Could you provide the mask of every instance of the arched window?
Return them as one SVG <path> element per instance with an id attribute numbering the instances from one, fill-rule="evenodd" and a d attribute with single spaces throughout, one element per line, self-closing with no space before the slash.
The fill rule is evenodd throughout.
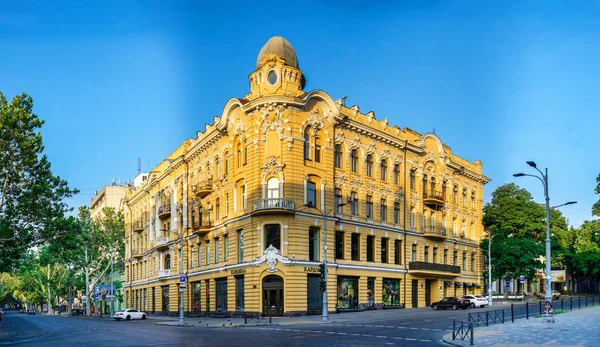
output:
<path id="1" fill-rule="evenodd" d="M 454 204 L 458 204 L 458 187 L 456 184 L 453 188 L 453 202 Z"/>
<path id="2" fill-rule="evenodd" d="M 321 142 L 320 138 L 315 138 L 314 157 L 314 161 L 318 163 L 321 161 Z"/>
<path id="3" fill-rule="evenodd" d="M 410 170 L 409 176 L 410 186 L 410 190 L 415 189 L 415 172 L 414 170 Z"/>
<path id="4" fill-rule="evenodd" d="M 422 183 L 423 191 L 423 195 L 426 196 L 427 194 L 427 175 L 423 175 Z"/>
<path id="5" fill-rule="evenodd" d="M 399 180 L 400 172 L 399 164 L 395 164 L 394 167 L 394 184 L 398 185 L 399 184 Z"/>
<path id="6" fill-rule="evenodd" d="M 309 160 L 310 160 L 310 140 L 309 136 L 307 132 L 305 132 L 304 137 L 304 159 Z"/>
<path id="7" fill-rule="evenodd" d="M 280 197 L 279 194 L 279 182 L 277 178 L 273 177 L 267 181 L 267 198 L 270 199 L 277 199 Z M 244 190 L 244 194 L 245 196 L 245 192 Z"/>
<path id="8" fill-rule="evenodd" d="M 217 157 L 215 159 L 215 177 L 219 178 L 220 176 L 221 166 L 220 159 L 221 158 Z"/>
<path id="9" fill-rule="evenodd" d="M 224 157 L 224 174 L 226 175 L 228 174 L 229 158 L 229 153 L 227 152 L 225 152 Z"/>
<path id="10" fill-rule="evenodd" d="M 310 181 L 307 181 L 307 205 L 314 207 L 318 206 L 317 205 L 316 196 L 317 198 L 316 189 L 316 184 L 312 181 L 308 180 Z"/>
<path id="11" fill-rule="evenodd" d="M 240 168 L 242 167 L 243 163 L 243 148 L 241 144 L 238 141 L 236 150 L 237 158 L 237 167 Z"/>
<path id="12" fill-rule="evenodd" d="M 358 172 L 358 154 L 356 149 L 353 149 L 351 152 L 351 168 L 352 172 Z"/>
<path id="13" fill-rule="evenodd" d="M 372 155 L 370 154 L 368 154 L 366 158 L 366 175 L 370 177 L 372 177 L 373 166 L 373 162 Z"/>
<path id="14" fill-rule="evenodd" d="M 475 193 L 473 190 L 471 193 L 471 208 L 474 209 L 475 209 Z"/>
<path id="15" fill-rule="evenodd" d="M 164 269 L 170 269 L 171 267 L 171 257 L 168 253 L 164 258 Z"/>
<path id="16" fill-rule="evenodd" d="M 437 194 L 436 193 L 436 182 L 435 177 L 431 177 L 430 181 L 431 193 L 433 195 Z"/>
<path id="17" fill-rule="evenodd" d="M 462 206 L 465 207 L 466 207 L 467 194 L 467 190 L 465 189 L 463 189 L 462 194 Z"/>
<path id="18" fill-rule="evenodd" d="M 387 162 L 384 158 L 382 161 L 381 159 L 380 168 L 381 172 L 380 176 L 381 180 L 386 181 L 387 179 Z"/>
<path id="19" fill-rule="evenodd" d="M 446 181 L 444 181 L 442 182 L 442 186 L 441 190 L 442 188 L 441 194 L 443 199 L 446 200 Z"/>

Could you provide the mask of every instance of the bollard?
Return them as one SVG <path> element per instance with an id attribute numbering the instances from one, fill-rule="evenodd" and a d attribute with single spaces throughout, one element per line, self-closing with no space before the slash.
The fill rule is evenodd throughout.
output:
<path id="1" fill-rule="evenodd" d="M 514 305 L 515 304 L 511 303 L 511 320 L 513 324 L 514 322 Z"/>
<path id="2" fill-rule="evenodd" d="M 578 300 L 578 309 L 581 309 L 581 298 L 579 295 Z"/>
<path id="3" fill-rule="evenodd" d="M 471 336 L 470 341 L 470 345 L 473 345 L 474 343 L 474 330 L 473 323 L 469 323 L 470 333 Z"/>
<path id="4" fill-rule="evenodd" d="M 586 295 L 585 299 L 586 303 L 585 302 L 586 309 L 588 306 L 588 298 Z"/>
<path id="5" fill-rule="evenodd" d="M 542 312 L 542 302 L 540 299 L 539 304 L 539 313 L 541 316 Z"/>
<path id="6" fill-rule="evenodd" d="M 529 309 L 528 304 L 527 302 L 525 307 L 526 309 L 526 319 L 530 318 L 529 317 Z"/>
<path id="7" fill-rule="evenodd" d="M 247 312 L 244 312 L 244 324 L 247 325 Z"/>
<path id="8" fill-rule="evenodd" d="M 573 304 L 572 303 L 573 299 L 572 301 L 573 298 L 571 296 L 570 301 L 570 310 L 574 309 L 573 308 Z"/>
<path id="9" fill-rule="evenodd" d="M 456 322 L 457 321 L 453 320 L 453 329 L 452 340 L 455 340 Z"/>

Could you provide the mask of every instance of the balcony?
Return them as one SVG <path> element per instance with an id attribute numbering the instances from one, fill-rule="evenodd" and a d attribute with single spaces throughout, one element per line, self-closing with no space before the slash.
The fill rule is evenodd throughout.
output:
<path id="1" fill-rule="evenodd" d="M 444 206 L 445 202 L 445 194 L 439 191 L 424 191 L 423 194 L 423 202 L 424 204 L 434 208 Z"/>
<path id="2" fill-rule="evenodd" d="M 213 226 L 213 223 L 210 218 L 210 214 L 209 213 L 205 213 L 200 216 L 201 218 L 198 219 L 192 218 L 192 229 L 194 234 L 199 236 L 203 236 L 209 232 Z"/>
<path id="3" fill-rule="evenodd" d="M 192 191 L 195 195 L 196 196 L 202 198 L 212 193 L 213 189 L 212 180 L 207 180 L 207 181 L 192 185 Z"/>
<path id="4" fill-rule="evenodd" d="M 443 228 L 439 229 L 435 229 L 427 228 L 423 235 L 425 237 L 436 240 L 442 241 L 446 239 L 446 230 Z"/>
<path id="5" fill-rule="evenodd" d="M 165 205 L 158 208 L 158 216 L 160 220 L 164 219 L 171 216 L 171 205 Z"/>
<path id="6" fill-rule="evenodd" d="M 254 202 L 252 215 L 267 214 L 271 214 L 275 213 L 282 214 L 293 214 L 295 210 L 295 204 L 292 199 L 278 198 L 271 198 L 269 199 L 262 199 Z"/>
<path id="7" fill-rule="evenodd" d="M 140 232 L 144 230 L 144 228 L 142 220 L 138 220 L 133 223 L 132 230 L 134 232 Z"/>
<path id="8" fill-rule="evenodd" d="M 141 258 L 143 254 L 143 253 L 142 249 L 136 248 L 138 249 L 132 249 L 131 252 L 131 257 L 134 258 Z"/>
<path id="9" fill-rule="evenodd" d="M 170 275 L 170 269 L 165 269 L 163 270 L 159 270 L 159 273 L 158 278 L 161 279 L 165 279 L 169 277 Z"/>
<path id="10" fill-rule="evenodd" d="M 156 240 L 156 247 L 158 250 L 163 249 L 168 247 L 169 239 L 168 237 L 158 237 Z"/>
<path id="11" fill-rule="evenodd" d="M 461 273 L 460 267 L 453 265 L 440 264 L 425 262 L 409 262 L 409 273 L 415 275 L 429 275 L 427 276 L 436 275 L 439 277 L 455 277 Z"/>

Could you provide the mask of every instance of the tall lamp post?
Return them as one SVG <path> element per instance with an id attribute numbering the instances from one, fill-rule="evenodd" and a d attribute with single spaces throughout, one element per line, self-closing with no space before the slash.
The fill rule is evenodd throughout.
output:
<path id="1" fill-rule="evenodd" d="M 492 240 L 497 234 L 493 235 L 489 235 L 488 240 L 488 296 L 489 306 L 492 306 L 492 301 L 493 297 L 492 292 L 492 276 L 491 255 L 491 242 Z"/>
<path id="2" fill-rule="evenodd" d="M 548 302 L 552 302 L 551 284 L 551 250 L 550 227 L 550 207 L 548 189 L 548 170 L 549 169 L 545 168 L 545 173 L 538 169 L 536 163 L 533 161 L 526 161 L 527 164 L 535 169 L 539 172 L 541 176 L 519 173 L 513 174 L 514 177 L 521 177 L 525 176 L 534 177 L 540 180 L 543 184 L 545 197 L 546 219 L 546 277 L 545 300 Z M 577 203 L 572 201 L 559 206 L 567 205 Z"/>
<path id="3" fill-rule="evenodd" d="M 304 206 L 316 209 L 317 211 L 322 212 L 324 225 L 323 230 L 323 276 L 326 282 L 328 278 L 327 244 L 327 218 L 328 214 L 338 208 L 346 205 L 346 203 L 342 203 L 329 210 L 325 209 L 322 211 L 316 207 L 312 204 L 305 204 Z M 327 284 L 325 281 L 325 285 L 323 289 L 323 300 L 322 317 L 322 321 L 329 321 L 328 306 Z"/>
<path id="4" fill-rule="evenodd" d="M 165 229 L 160 229 L 160 230 L 176 234 L 178 236 L 179 252 L 179 260 L 180 274 L 179 272 L 180 278 L 184 274 L 183 263 L 183 232 L 177 232 Z M 180 287 L 179 291 L 180 293 L 179 298 L 180 296 L 179 305 L 179 322 L 184 324 L 184 295 L 185 289 Z M 181 282 L 180 285 L 181 287 Z"/>

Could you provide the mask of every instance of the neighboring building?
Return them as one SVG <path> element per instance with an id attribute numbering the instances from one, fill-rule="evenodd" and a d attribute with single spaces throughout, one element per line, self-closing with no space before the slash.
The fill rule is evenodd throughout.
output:
<path id="1" fill-rule="evenodd" d="M 112 207 L 118 210 L 122 199 L 125 197 L 126 187 L 123 185 L 118 185 L 114 184 L 105 186 L 98 192 L 96 194 L 92 199 L 89 206 L 91 218 L 96 220 L 100 214 L 105 207 Z"/>
<path id="2" fill-rule="evenodd" d="M 482 174 L 482 163 L 478 160 L 472 163 L 457 156 L 433 133 L 420 134 L 412 130 L 388 124 L 388 119 L 377 120 L 373 112 L 361 113 L 358 106 L 348 107 L 319 90 L 304 92 L 305 79 L 291 45 L 282 37 L 274 37 L 260 50 L 255 71 L 250 74 L 250 93 L 241 99 L 233 98 L 226 103 L 222 114 L 194 138 L 187 140 L 152 171 L 145 185 L 127 190 L 125 286 L 126 305 L 158 314 L 177 314 L 180 274 L 178 233 L 183 234 L 183 271 L 187 276 L 185 288 L 181 288 L 187 313 L 242 310 L 256 312 L 271 308 L 273 314 L 295 315 L 321 312 L 322 296 L 319 286 L 319 265 L 323 259 L 323 234 L 327 230 L 328 288 L 329 311 L 364 308 L 370 304 L 391 306 L 422 307 L 445 296 L 482 292 L 482 257 L 478 245 L 482 237 L 482 211 L 483 185 L 490 180 Z M 328 212 L 326 225 L 323 211 Z"/>

